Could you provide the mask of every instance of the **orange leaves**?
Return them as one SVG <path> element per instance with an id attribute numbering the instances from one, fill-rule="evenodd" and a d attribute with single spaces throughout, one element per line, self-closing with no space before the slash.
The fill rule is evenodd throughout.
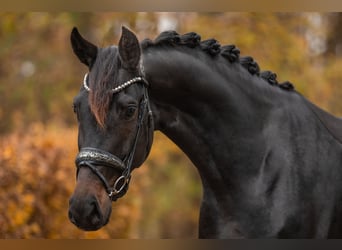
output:
<path id="1" fill-rule="evenodd" d="M 14 156 L 14 151 L 12 147 L 8 146 L 6 146 L 5 148 L 4 146 L 2 153 L 2 157 L 4 161 L 9 160 Z"/>
<path id="2" fill-rule="evenodd" d="M 173 232 L 177 232 L 177 228 L 183 228 L 190 231 L 184 232 L 184 237 L 197 231 L 196 226 L 199 207 L 198 203 L 200 192 L 191 192 L 198 183 L 198 179 L 194 181 L 186 166 L 190 164 L 176 146 L 160 133 L 156 133 L 152 151 L 146 163 L 138 169 L 134 171 L 128 193 L 112 205 L 112 216 L 107 226 L 95 232 L 84 232 L 75 227 L 68 219 L 68 201 L 75 186 L 75 176 L 76 172 L 74 161 L 77 151 L 77 129 L 60 126 L 46 126 L 39 123 L 30 125 L 26 130 L 2 136 L 0 143 L 0 238 L 50 238 L 54 239 L 67 238 L 96 238 L 100 239 L 113 238 L 171 237 L 176 236 Z M 182 201 L 182 211 L 178 211 L 179 207 L 174 201 Z M 167 225 L 171 231 L 159 231 Z M 181 189 L 182 196 L 177 196 Z"/>
<path id="3" fill-rule="evenodd" d="M 14 230 L 18 227 L 22 226 L 27 223 L 33 211 L 33 206 L 34 198 L 33 194 L 31 194 L 25 193 L 27 194 L 22 194 L 21 199 L 21 205 L 20 209 L 17 209 L 16 204 L 16 202 L 10 200 L 7 208 L 8 214 L 11 219 L 11 228 Z"/>
<path id="4" fill-rule="evenodd" d="M 49 183 L 53 185 L 54 173 L 59 172 L 59 163 L 63 150 L 71 150 L 74 148 L 65 149 L 62 140 L 57 140 L 47 132 L 47 128 L 38 123 L 30 127 L 27 131 L 4 136 L 1 141 L 0 148 L 0 176 L 2 181 L 0 183 L 0 195 L 1 199 L 0 206 L 0 210 L 3 211 L 3 215 L 0 219 L 3 225 L 0 229 L 0 237 L 11 238 L 19 238 L 44 237 L 43 227 L 36 221 L 36 217 L 45 222 L 44 216 L 49 214 L 47 211 L 49 206 L 53 206 L 54 202 L 48 198 L 50 189 Z M 69 134 L 76 134 L 71 130 L 64 131 L 64 135 Z"/>

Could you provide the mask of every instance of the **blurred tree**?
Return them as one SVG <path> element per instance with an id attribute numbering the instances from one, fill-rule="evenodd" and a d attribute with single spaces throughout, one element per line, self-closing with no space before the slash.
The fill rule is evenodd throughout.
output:
<path id="1" fill-rule="evenodd" d="M 342 15 L 341 11 L 336 13 L 331 13 L 327 15 L 328 22 L 330 23 L 328 27 L 327 36 L 327 44 L 326 55 L 334 55 L 338 57 L 342 57 Z"/>

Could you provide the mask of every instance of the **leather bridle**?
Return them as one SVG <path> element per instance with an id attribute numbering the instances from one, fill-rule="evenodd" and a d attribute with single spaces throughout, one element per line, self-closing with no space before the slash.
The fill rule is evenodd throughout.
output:
<path id="1" fill-rule="evenodd" d="M 144 87 L 143 97 L 139 104 L 138 117 L 135 136 L 129 154 L 123 160 L 116 156 L 106 151 L 100 149 L 89 147 L 81 148 L 79 153 L 77 156 L 75 161 L 77 169 L 77 177 L 79 172 L 80 168 L 85 167 L 89 168 L 102 182 L 110 199 L 114 201 L 123 196 L 127 192 L 131 176 L 132 164 L 138 140 L 140 136 L 141 130 L 147 115 L 149 120 L 148 123 L 150 128 L 153 121 L 152 120 L 152 112 L 150 106 L 147 88 L 149 84 L 144 77 L 136 77 L 110 90 L 113 94 L 118 93 L 124 89 L 135 83 L 142 83 Z M 97 166 L 109 167 L 121 172 L 121 176 L 117 178 L 113 186 L 110 186 L 107 180 L 99 170 Z M 91 91 L 86 82 L 88 75 L 87 73 L 84 78 L 84 86 L 87 91 Z"/>

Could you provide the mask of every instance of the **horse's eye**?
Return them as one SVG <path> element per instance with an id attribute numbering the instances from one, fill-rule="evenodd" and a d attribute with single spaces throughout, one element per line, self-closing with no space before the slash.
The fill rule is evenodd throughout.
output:
<path id="1" fill-rule="evenodd" d="M 125 118 L 128 119 L 133 117 L 135 113 L 137 108 L 135 107 L 137 106 L 129 106 L 125 111 Z"/>

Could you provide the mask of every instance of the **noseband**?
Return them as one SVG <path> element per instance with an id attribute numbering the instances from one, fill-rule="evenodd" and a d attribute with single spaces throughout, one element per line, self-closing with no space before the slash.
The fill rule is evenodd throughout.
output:
<path id="1" fill-rule="evenodd" d="M 77 169 L 77 177 L 80 168 L 87 167 L 100 179 L 103 184 L 110 199 L 114 201 L 123 196 L 127 191 L 131 176 L 131 172 L 132 164 L 138 140 L 141 132 L 141 128 L 144 122 L 147 113 L 149 119 L 148 123 L 150 128 L 152 121 L 152 112 L 150 107 L 147 89 L 149 84 L 144 77 L 136 77 L 110 90 L 112 94 L 118 93 L 135 83 L 143 83 L 144 89 L 143 98 L 139 105 L 138 118 L 136 131 L 133 143 L 130 151 L 127 157 L 122 160 L 118 157 L 106 151 L 99 149 L 88 147 L 82 148 L 77 156 L 75 161 Z M 110 167 L 121 172 L 121 176 L 117 179 L 112 188 L 106 179 L 96 166 Z M 83 86 L 88 92 L 91 91 L 86 82 L 88 75 L 87 73 L 84 78 Z"/>

